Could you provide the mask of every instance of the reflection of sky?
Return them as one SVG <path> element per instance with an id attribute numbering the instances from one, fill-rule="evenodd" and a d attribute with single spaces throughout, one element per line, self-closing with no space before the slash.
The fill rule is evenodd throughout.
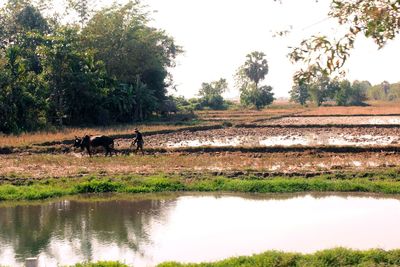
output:
<path id="1" fill-rule="evenodd" d="M 186 147 L 191 147 L 210 146 L 214 147 L 229 146 L 265 146 L 269 147 L 274 146 L 290 146 L 303 145 L 307 146 L 314 145 L 322 145 L 341 146 L 345 145 L 356 146 L 386 145 L 390 145 L 400 140 L 397 136 L 364 135 L 324 134 L 311 134 L 307 133 L 303 135 L 288 135 L 266 136 L 260 136 L 252 137 L 242 136 L 206 139 L 185 140 L 178 142 L 169 142 L 165 143 L 165 146 L 173 148 Z"/>
<path id="2" fill-rule="evenodd" d="M 47 247 L 41 250 L 39 257 L 41 265 L 46 266 L 69 265 L 87 260 L 80 249 L 88 241 L 92 261 L 107 260 L 117 260 L 135 266 L 151 266 L 160 262 L 172 260 L 188 262 L 211 261 L 238 255 L 249 255 L 269 250 L 308 252 L 340 246 L 361 249 L 375 248 L 390 249 L 400 248 L 400 229 L 398 225 L 400 218 L 400 201 L 395 199 L 377 199 L 370 197 L 354 197 L 332 196 L 317 198 L 310 195 L 298 196 L 286 199 L 247 199 L 233 195 L 220 197 L 208 196 L 180 196 L 173 205 L 162 205 L 161 208 L 169 212 L 154 213 L 141 229 L 149 239 L 138 239 L 139 253 L 126 243 L 135 239 L 134 229 L 129 230 L 127 241 L 122 242 L 116 239 L 104 240 L 92 229 L 88 228 L 83 237 L 75 234 L 69 239 L 66 234 L 62 239 L 54 233 Z M 13 248 L 0 245 L 0 265 L 16 266 Z M 136 215 L 141 217 L 153 212 L 143 210 Z"/>

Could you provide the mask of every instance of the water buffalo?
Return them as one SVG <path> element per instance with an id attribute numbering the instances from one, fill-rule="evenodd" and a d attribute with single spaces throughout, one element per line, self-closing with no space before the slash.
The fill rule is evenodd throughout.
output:
<path id="1" fill-rule="evenodd" d="M 107 136 L 101 135 L 103 136 L 92 136 L 86 135 L 82 138 L 75 137 L 74 146 L 75 147 L 80 147 L 82 150 L 86 148 L 86 149 L 89 154 L 90 157 L 91 155 L 91 147 L 97 147 L 102 146 L 105 150 L 106 151 L 105 156 L 109 155 L 112 156 L 112 154 L 111 154 L 114 149 L 114 142 L 113 138 Z"/>

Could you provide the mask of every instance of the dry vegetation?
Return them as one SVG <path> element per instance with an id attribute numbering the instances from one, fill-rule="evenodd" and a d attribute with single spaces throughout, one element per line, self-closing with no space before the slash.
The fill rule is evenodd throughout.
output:
<path id="1" fill-rule="evenodd" d="M 309 110 L 301 114 L 303 115 L 327 116 L 342 115 L 379 115 L 396 114 L 400 114 L 400 106 L 399 102 L 388 102 L 376 101 L 368 102 L 369 106 L 359 107 L 349 107 L 329 106 L 325 107 L 325 106 L 309 109 Z"/>
<path id="2" fill-rule="evenodd" d="M 174 173 L 191 172 L 213 172 L 222 173 L 242 171 L 250 171 L 263 172 L 267 175 L 301 173 L 338 171 L 383 169 L 389 167 L 400 167 L 400 155 L 396 153 L 375 152 L 359 153 L 318 153 L 314 152 L 300 153 L 293 152 L 285 153 L 252 153 L 230 152 L 218 152 L 216 153 L 178 153 L 141 156 L 137 155 L 110 157 L 106 158 L 100 155 L 90 158 L 86 155 L 83 156 L 79 153 L 60 155 L 20 155 L 16 154 L 0 156 L 0 177 L 42 178 L 49 177 L 68 177 L 83 176 L 92 174 L 103 175 L 134 174 Z"/>

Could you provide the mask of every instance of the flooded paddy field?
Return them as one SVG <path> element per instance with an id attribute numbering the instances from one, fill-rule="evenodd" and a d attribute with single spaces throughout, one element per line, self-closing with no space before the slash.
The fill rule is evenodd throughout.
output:
<path id="1" fill-rule="evenodd" d="M 264 124 L 275 125 L 400 125 L 400 116 L 302 116 L 293 116 L 291 117 L 287 117 L 274 120 L 269 120 Z"/>
<path id="2" fill-rule="evenodd" d="M 82 197 L 25 205 L 3 203 L 0 207 L 0 265 L 23 266 L 24 259 L 28 257 L 38 257 L 41 266 L 51 266 L 68 265 L 87 260 L 118 260 L 127 264 L 137 266 L 153 266 L 161 262 L 173 260 L 183 262 L 213 261 L 239 255 L 249 255 L 269 250 L 306 253 L 339 246 L 356 249 L 380 248 L 385 250 L 400 248 L 400 229 L 397 223 L 400 219 L 400 202 L 399 198 L 380 195 L 356 194 L 314 194 L 240 194 L 212 194 L 158 195 L 135 197 L 118 197 L 104 196 L 100 198 Z"/>
<path id="3" fill-rule="evenodd" d="M 294 146 L 298 145 L 305 146 L 317 146 L 324 145 L 329 146 L 333 145 L 342 146 L 379 146 L 400 144 L 400 128 L 394 127 L 390 128 L 372 127 L 352 127 L 348 128 L 338 127 L 261 127 L 233 127 L 194 132 L 184 131 L 165 134 L 153 135 L 146 138 L 146 146 L 151 147 L 177 148 L 182 147 L 217 146 Z M 120 140 L 120 144 L 124 144 L 124 140 Z"/>

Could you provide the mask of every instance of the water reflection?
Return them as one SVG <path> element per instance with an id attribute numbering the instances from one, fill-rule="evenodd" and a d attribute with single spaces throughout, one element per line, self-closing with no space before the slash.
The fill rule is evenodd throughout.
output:
<path id="1" fill-rule="evenodd" d="M 143 199 L 112 199 L 108 201 L 78 200 L 63 200 L 37 205 L 0 206 L 0 265 L 18 266 L 26 257 L 38 256 L 42 266 L 66 265 L 89 260 L 117 260 L 137 266 L 152 266 L 159 262 L 174 260 L 190 262 L 215 260 L 232 256 L 256 253 L 271 249 L 289 251 L 310 252 L 326 248 L 341 246 L 361 249 L 376 248 L 391 249 L 400 248 L 400 230 L 397 225 L 400 218 L 400 200 L 392 198 L 378 198 L 371 195 L 330 195 L 322 194 L 292 195 L 195 195 L 173 195 Z"/>

